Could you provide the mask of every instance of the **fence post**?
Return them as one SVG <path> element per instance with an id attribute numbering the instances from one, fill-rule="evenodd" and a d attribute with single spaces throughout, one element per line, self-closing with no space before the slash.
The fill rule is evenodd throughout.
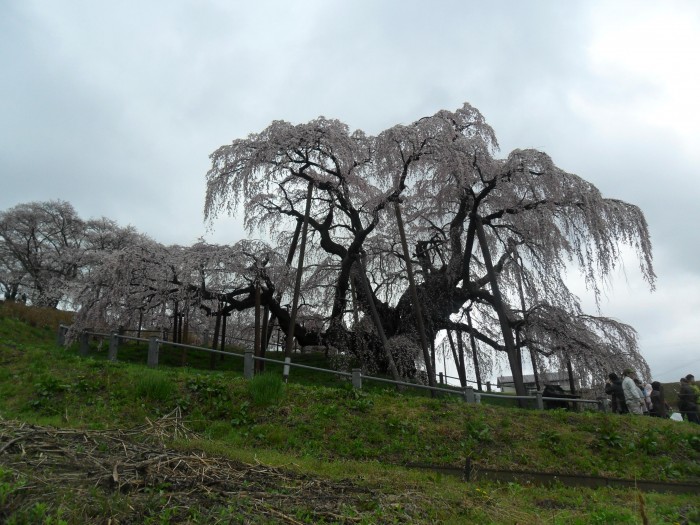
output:
<path id="1" fill-rule="evenodd" d="M 251 348 L 246 348 L 244 354 L 244 375 L 245 379 L 252 379 L 254 375 L 254 371 L 253 352 Z"/>
<path id="2" fill-rule="evenodd" d="M 468 386 L 463 389 L 463 396 L 464 400 L 468 403 L 475 403 L 476 401 L 473 387 Z"/>
<path id="3" fill-rule="evenodd" d="M 283 372 L 283 379 L 285 383 L 287 383 L 289 378 L 290 370 L 291 357 L 285 357 L 284 361 Z"/>
<path id="4" fill-rule="evenodd" d="M 118 334 L 113 332 L 110 336 L 110 339 L 108 353 L 108 361 L 116 361 L 117 357 L 119 342 Z"/>
<path id="5" fill-rule="evenodd" d="M 159 339 L 155 336 L 151 336 L 149 339 L 148 355 L 147 362 L 147 367 L 154 368 L 158 366 L 159 356 Z"/>
<path id="6" fill-rule="evenodd" d="M 439 384 L 442 385 L 444 384 L 444 377 L 443 372 L 439 372 Z"/>
<path id="7" fill-rule="evenodd" d="M 360 390 L 362 389 L 362 378 L 361 369 L 359 368 L 353 368 L 352 371 L 352 382 L 353 388 Z"/>
<path id="8" fill-rule="evenodd" d="M 539 410 L 544 410 L 543 400 L 542 397 L 542 393 L 538 391 L 537 393 L 536 391 L 536 408 Z"/>
<path id="9" fill-rule="evenodd" d="M 473 468 L 470 457 L 467 457 L 465 461 L 465 465 L 463 475 L 463 480 L 468 482 L 472 480 L 473 476 Z"/>
<path id="10" fill-rule="evenodd" d="M 58 327 L 57 338 L 57 345 L 61 347 L 65 346 L 65 337 L 67 329 L 68 328 L 61 324 L 60 323 Z"/>
<path id="11" fill-rule="evenodd" d="M 491 382 L 489 381 L 486 382 L 487 392 L 491 392 L 492 391 Z"/>
<path id="12" fill-rule="evenodd" d="M 600 398 L 599 401 L 598 406 L 599 410 L 605 413 L 609 413 L 611 410 L 611 400 L 608 398 Z"/>
<path id="13" fill-rule="evenodd" d="M 80 337 L 80 347 L 79 352 L 82 357 L 86 357 L 88 355 L 89 349 L 88 339 L 89 337 L 87 331 L 82 331 Z"/>
<path id="14" fill-rule="evenodd" d="M 120 326 L 119 325 L 117 334 L 120 336 L 125 335 L 125 330 L 124 326 Z M 122 345 L 123 341 L 121 338 L 117 338 L 116 345 L 117 343 L 117 348 Z M 115 356 L 116 358 L 116 354 L 115 352 Z"/>

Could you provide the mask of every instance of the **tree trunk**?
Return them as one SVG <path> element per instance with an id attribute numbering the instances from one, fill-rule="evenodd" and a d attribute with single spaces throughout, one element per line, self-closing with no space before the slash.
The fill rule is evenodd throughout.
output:
<path id="1" fill-rule="evenodd" d="M 393 378 L 396 382 L 402 380 L 399 374 L 392 355 L 388 348 L 386 336 L 374 302 L 373 298 L 362 261 L 358 257 L 357 265 L 358 263 L 358 278 L 365 294 L 372 319 L 380 339 L 386 360 Z M 401 390 L 398 384 L 397 389 Z"/>
<path id="2" fill-rule="evenodd" d="M 212 349 L 214 350 L 218 349 L 218 342 L 221 324 L 221 314 L 220 310 L 222 305 L 219 305 L 219 311 L 216 312 L 216 317 L 214 333 L 212 341 Z M 216 369 L 216 354 L 212 352 L 210 355 L 210 369 Z"/>
<path id="3" fill-rule="evenodd" d="M 567 368 L 569 380 L 570 390 L 571 394 L 574 395 L 576 394 L 575 382 L 573 372 L 571 361 L 568 357 L 567 360 Z"/>
<path id="4" fill-rule="evenodd" d="M 286 265 L 289 269 L 293 261 L 294 254 L 295 254 L 302 228 L 303 222 L 304 221 L 298 220 L 296 226 L 288 252 L 286 261 Z M 267 348 L 269 345 L 274 327 L 274 313 L 270 312 L 266 316 L 266 324 L 267 328 L 265 332 L 266 336 L 265 348 Z M 276 302 L 279 303 L 283 295 L 281 291 L 278 291 L 276 295 Z M 264 368 L 264 362 L 261 362 L 262 367 L 261 372 Z M 268 308 L 266 303 L 266 309 Z"/>
<path id="5" fill-rule="evenodd" d="M 139 318 L 137 334 L 137 338 L 140 339 L 141 337 L 142 328 L 143 324 L 143 308 L 140 308 L 139 313 Z"/>
<path id="6" fill-rule="evenodd" d="M 356 354 L 360 354 L 360 336 L 358 328 L 359 326 L 359 316 L 358 309 L 359 311 L 357 295 L 355 287 L 355 280 L 351 276 L 350 281 L 350 288 L 353 310 L 353 319 L 354 323 L 353 334 L 353 343 L 355 350 Z"/>
<path id="7" fill-rule="evenodd" d="M 524 295 L 524 290 L 522 282 L 522 261 L 516 251 L 516 262 L 518 264 L 520 271 L 516 272 L 518 283 L 521 306 L 522 314 L 523 315 L 524 331 L 527 340 L 527 324 L 525 319 L 526 315 L 526 307 Z M 529 353 L 533 370 L 535 384 L 537 391 L 540 391 L 540 387 L 539 376 L 537 368 L 537 364 L 535 358 L 535 353 L 532 347 L 528 344 Z"/>
<path id="8" fill-rule="evenodd" d="M 524 385 L 522 373 L 518 357 L 519 352 L 516 347 L 510 322 L 507 316 L 505 304 L 501 295 L 486 238 L 482 223 L 480 217 L 475 217 L 476 223 L 476 232 L 480 244 L 494 299 L 494 308 L 497 314 L 502 333 L 504 340 L 504 344 L 513 377 L 515 389 L 518 396 L 523 396 L 527 395 Z M 519 405 L 524 406 L 523 400 L 519 400 Z"/>
<path id="9" fill-rule="evenodd" d="M 177 344 L 178 341 L 178 333 L 179 311 L 179 301 L 174 301 L 173 321 L 172 336 L 172 341 Z"/>
<path id="10" fill-rule="evenodd" d="M 182 338 L 182 342 L 187 343 L 189 338 L 189 318 L 188 313 L 189 309 L 185 310 L 184 322 L 184 326 L 182 331 L 183 335 Z M 181 351 L 181 366 L 185 366 L 187 361 L 187 348 L 182 346 Z"/>
<path id="11" fill-rule="evenodd" d="M 227 318 L 231 315 L 228 313 L 222 314 L 221 329 L 221 336 L 220 349 L 223 353 L 226 349 L 225 347 L 226 341 Z M 223 354 L 220 354 L 222 361 L 224 357 Z"/>

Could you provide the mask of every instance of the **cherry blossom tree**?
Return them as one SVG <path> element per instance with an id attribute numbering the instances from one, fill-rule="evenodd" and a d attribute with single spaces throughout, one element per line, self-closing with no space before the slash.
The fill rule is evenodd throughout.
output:
<path id="1" fill-rule="evenodd" d="M 83 272 L 76 286 L 74 301 L 79 306 L 73 327 L 74 332 L 87 328 L 109 330 L 125 327 L 143 326 L 164 331 L 173 330 L 173 339 L 178 342 L 181 333 L 180 316 L 187 317 L 188 327 L 200 332 L 209 331 L 214 320 L 213 348 L 218 348 L 219 335 L 224 335 L 225 318 L 235 311 L 246 311 L 254 307 L 254 292 L 257 285 L 263 290 L 263 297 L 267 297 L 274 289 L 268 284 L 273 280 L 281 287 L 287 281 L 288 268 L 275 255 L 274 251 L 263 242 L 244 240 L 232 246 L 222 246 L 199 242 L 192 246 L 164 246 L 143 235 L 134 235 L 126 246 L 94 252 L 89 271 Z M 280 306 L 276 313 L 282 324 L 288 317 Z"/>
<path id="2" fill-rule="evenodd" d="M 29 289 L 27 272 L 21 264 L 19 260 L 5 242 L 0 240 L 0 293 L 4 294 L 4 299 L 8 301 L 14 301 L 26 299 Z"/>
<path id="3" fill-rule="evenodd" d="M 466 104 L 455 112 L 442 111 L 408 125 L 395 126 L 374 137 L 323 117 L 299 126 L 277 121 L 261 132 L 219 148 L 211 156 L 212 166 L 207 175 L 206 217 L 243 210 L 245 225 L 251 230 L 265 231 L 281 240 L 304 216 L 306 189 L 310 182 L 315 190 L 308 221 L 311 232 L 307 248 L 312 261 L 304 269 L 305 306 L 324 313 L 322 330 L 294 332 L 301 341 L 323 342 L 387 366 L 390 360 L 414 363 L 401 371 L 405 376 L 423 366 L 430 371 L 429 358 L 414 349 L 418 340 L 416 311 L 423 311 L 426 339 L 431 342 L 444 330 L 460 330 L 508 357 L 518 393 L 523 393 L 520 351 L 527 346 L 543 360 L 568 355 L 582 377 L 599 377 L 612 362 L 645 366 L 630 328 L 581 314 L 578 298 L 569 292 L 563 277 L 568 266 L 575 262 L 594 296 L 599 297 L 602 285 L 617 267 L 624 245 L 636 250 L 641 271 L 652 289 L 655 281 L 648 228 L 639 208 L 615 199 L 605 199 L 592 184 L 557 167 L 546 154 L 533 150 L 515 150 L 504 159 L 495 158 L 498 146 L 494 132 L 476 109 Z M 405 233 L 411 247 L 409 257 L 401 250 L 395 209 L 404 213 Z M 479 314 L 470 328 L 452 317 L 470 303 Z M 412 295 L 407 284 L 408 264 L 416 270 L 417 294 Z M 273 312 L 283 313 L 274 293 L 262 299 Z M 521 308 L 517 290 L 523 289 L 530 307 Z M 397 336 L 403 344 L 386 344 Z M 284 242 L 279 243 L 278 253 L 286 252 Z"/>
<path id="4" fill-rule="evenodd" d="M 70 204 L 64 201 L 50 201 L 20 204 L 0 214 L 0 258 L 5 292 L 9 291 L 11 296 L 15 296 L 21 289 L 32 304 L 39 306 L 56 307 L 65 296 L 67 283 L 76 278 L 79 268 L 77 257 L 84 239 L 84 224 Z"/>

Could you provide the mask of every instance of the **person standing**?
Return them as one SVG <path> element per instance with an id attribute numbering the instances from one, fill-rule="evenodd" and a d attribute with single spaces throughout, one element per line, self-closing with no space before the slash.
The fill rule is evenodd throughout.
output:
<path id="1" fill-rule="evenodd" d="M 633 378 L 636 386 L 637 386 L 641 394 L 643 402 L 642 407 L 644 415 L 648 415 L 650 402 L 650 399 L 647 399 L 645 391 L 645 387 L 636 375 Z"/>
<path id="2" fill-rule="evenodd" d="M 652 409 L 650 411 L 650 415 L 657 417 L 665 418 L 669 417 L 667 412 L 668 408 L 666 403 L 662 385 L 657 380 L 651 383 L 652 390 L 650 396 L 652 405 Z"/>
<path id="3" fill-rule="evenodd" d="M 688 374 L 681 383 L 679 395 L 679 407 L 682 414 L 684 412 L 689 422 L 700 424 L 700 418 L 698 414 L 697 398 L 698 394 L 694 387 L 695 379 L 692 374 Z"/>
<path id="4" fill-rule="evenodd" d="M 636 384 L 635 379 L 636 373 L 630 368 L 624 370 L 622 385 L 626 405 L 630 414 L 643 415 L 646 404 L 642 392 Z"/>
<path id="5" fill-rule="evenodd" d="M 653 405 L 651 397 L 651 394 L 653 390 L 651 383 L 645 383 L 643 386 L 643 393 L 647 407 L 647 410 L 650 414 L 653 409 Z"/>
<path id="6" fill-rule="evenodd" d="M 608 377 L 610 379 L 606 382 L 605 393 L 611 396 L 611 406 L 613 413 L 626 413 L 628 412 L 622 387 L 622 382 L 615 373 L 610 373 Z"/>

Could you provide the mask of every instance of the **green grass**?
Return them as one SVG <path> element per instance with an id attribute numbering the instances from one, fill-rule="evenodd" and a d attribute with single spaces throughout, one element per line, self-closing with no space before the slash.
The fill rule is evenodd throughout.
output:
<path id="1" fill-rule="evenodd" d="M 256 375 L 248 384 L 248 390 L 254 405 L 262 407 L 266 407 L 272 405 L 281 401 L 285 392 L 284 384 L 280 375 L 269 371 L 264 373 Z"/>
<path id="2" fill-rule="evenodd" d="M 402 392 L 366 381 L 363 391 L 354 390 L 348 380 L 294 368 L 288 384 L 281 382 L 281 366 L 267 364 L 266 372 L 249 381 L 242 378 L 242 359 L 228 357 L 212 372 L 206 355 L 196 362 L 194 352 L 187 352 L 188 366 L 182 367 L 179 353 L 172 355 L 171 366 L 146 369 L 146 346 L 124 345 L 115 364 L 106 360 L 106 349 L 93 348 L 87 358 L 79 358 L 77 347 L 56 348 L 54 328 L 35 317 L 34 327 L 0 305 L 0 417 L 35 424 L 88 429 L 130 428 L 181 408 L 188 427 L 202 436 L 196 440 L 171 442 L 169 446 L 292 470 L 312 479 L 349 480 L 382 496 L 365 509 L 344 509 L 346 523 L 642 523 L 642 513 L 653 523 L 691 523 L 698 518 L 698 499 L 689 495 L 643 494 L 633 490 L 572 488 L 559 485 L 539 487 L 526 484 L 482 482 L 466 484 L 454 477 L 404 467 L 415 462 L 461 468 L 469 457 L 477 467 L 672 481 L 700 482 L 700 428 L 687 423 L 590 412 L 541 411 L 463 402 L 457 395 L 432 399 L 420 392 Z M 75 501 L 58 487 L 46 492 L 38 508 L 25 479 L 4 469 L 0 453 L 0 497 L 12 502 L 13 515 L 0 516 L 0 522 L 47 523 L 98 521 L 127 512 L 129 503 L 125 496 L 97 491 L 86 501 Z M 239 520 L 256 504 L 240 500 L 228 506 L 189 506 L 189 523 L 224 523 Z M 182 513 L 173 515 L 156 491 L 144 519 L 152 523 L 185 522 Z M 327 367 L 323 354 L 295 354 L 294 358 L 318 367 Z M 298 508 L 294 519 L 302 523 L 315 522 L 312 507 Z"/>

